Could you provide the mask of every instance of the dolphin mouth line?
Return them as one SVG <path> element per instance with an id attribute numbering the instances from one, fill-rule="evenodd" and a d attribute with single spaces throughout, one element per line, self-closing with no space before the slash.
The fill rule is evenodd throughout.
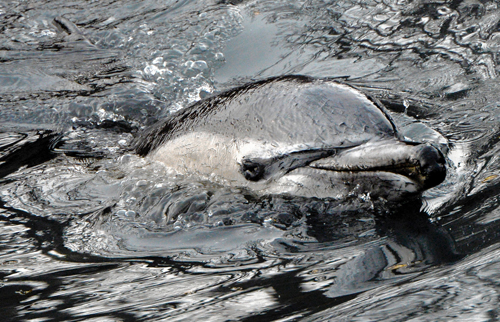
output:
<path id="1" fill-rule="evenodd" d="M 420 187 L 424 187 L 426 179 L 420 172 L 417 165 L 412 164 L 393 166 L 371 167 L 372 168 L 364 167 L 348 167 L 342 168 L 314 165 L 309 164 L 307 167 L 315 169 L 344 174 L 371 174 L 375 175 L 377 173 L 383 172 L 401 176 L 407 178 Z"/>
<path id="2" fill-rule="evenodd" d="M 401 142 L 395 144 L 375 144 L 367 148 L 356 148 L 310 162 L 307 167 L 319 170 L 332 171 L 345 174 L 350 173 L 364 174 L 385 172 L 406 177 L 416 184 L 422 190 L 438 185 L 445 179 L 446 175 L 445 159 L 440 150 L 433 146 L 428 144 L 416 144 L 414 145 Z"/>

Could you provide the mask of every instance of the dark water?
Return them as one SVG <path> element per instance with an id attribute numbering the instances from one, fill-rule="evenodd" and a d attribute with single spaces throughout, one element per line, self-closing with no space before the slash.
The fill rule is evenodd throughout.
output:
<path id="1" fill-rule="evenodd" d="M 438 321 L 461 320 L 490 321 L 498 320 L 500 273 L 499 196 L 500 86 L 497 80 L 500 43 L 500 5 L 492 1 L 183 1 L 0 1 L 0 275 L 0 304 L 3 320 L 133 321 L 138 320 L 233 320 Z M 130 152 L 129 144 L 137 130 L 203 97 L 251 80 L 283 74 L 302 74 L 320 77 L 340 77 L 384 102 L 408 139 L 433 142 L 447 152 L 448 176 L 444 183 L 413 200 L 393 205 L 361 195 L 346 201 L 300 199 L 281 196 L 260 197 L 241 189 L 223 187 L 176 173 Z"/>

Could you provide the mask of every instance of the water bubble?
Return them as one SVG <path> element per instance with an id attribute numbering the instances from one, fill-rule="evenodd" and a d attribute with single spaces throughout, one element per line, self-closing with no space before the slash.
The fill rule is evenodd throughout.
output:
<path id="1" fill-rule="evenodd" d="M 449 15 L 452 11 L 451 9 L 445 6 L 442 6 L 437 8 L 437 13 L 440 15 Z"/>
<path id="2" fill-rule="evenodd" d="M 224 61 L 225 59 L 224 54 L 221 52 L 217 52 L 219 53 L 216 53 L 214 57 L 216 59 L 214 60 L 220 61 Z"/>
<path id="3" fill-rule="evenodd" d="M 160 56 L 160 57 L 155 58 L 152 62 L 152 64 L 158 65 L 163 63 L 163 57 Z"/>

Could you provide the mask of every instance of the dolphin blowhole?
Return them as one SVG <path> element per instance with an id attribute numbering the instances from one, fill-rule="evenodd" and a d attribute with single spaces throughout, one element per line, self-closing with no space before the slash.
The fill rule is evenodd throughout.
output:
<path id="1" fill-rule="evenodd" d="M 441 183 L 446 175 L 445 159 L 440 150 L 429 143 L 406 142 L 400 135 L 393 121 L 382 104 L 349 85 L 326 79 L 319 79 L 303 76 L 281 76 L 243 85 L 197 102 L 159 122 L 142 132 L 135 140 L 135 148 L 138 153 L 182 173 L 190 173 L 225 184 L 248 188 L 259 193 L 270 194 L 287 194 L 300 196 L 337 199 L 357 193 L 367 193 L 387 199 L 397 199 L 404 195 L 417 193 Z"/>

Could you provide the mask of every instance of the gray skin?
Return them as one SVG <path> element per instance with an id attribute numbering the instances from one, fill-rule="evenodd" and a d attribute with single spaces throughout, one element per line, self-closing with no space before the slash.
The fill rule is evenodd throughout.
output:
<path id="1" fill-rule="evenodd" d="M 401 139 L 392 120 L 382 106 L 359 91 L 347 85 L 328 80 L 316 79 L 303 76 L 283 76 L 248 84 L 198 102 L 147 129 L 136 139 L 135 146 L 139 154 L 163 163 L 177 172 L 191 174 L 226 185 L 245 187 L 261 194 L 285 194 L 309 197 L 342 199 L 352 195 L 368 195 L 392 200 L 423 191 L 442 182 L 446 176 L 445 160 L 440 151 L 431 145 L 405 142 Z"/>

